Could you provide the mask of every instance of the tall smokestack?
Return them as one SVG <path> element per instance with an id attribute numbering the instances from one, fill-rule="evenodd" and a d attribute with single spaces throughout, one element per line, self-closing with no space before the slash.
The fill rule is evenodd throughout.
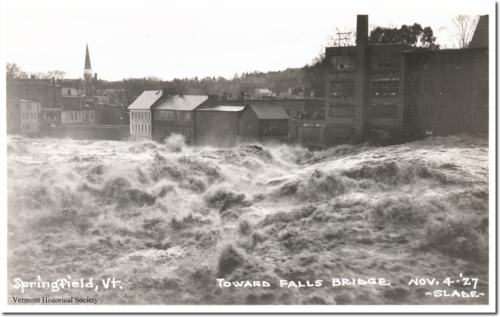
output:
<path id="1" fill-rule="evenodd" d="M 365 129 L 367 125 L 368 119 L 367 99 L 368 79 L 367 73 L 368 57 L 368 15 L 358 15 L 357 18 L 356 53 L 355 88 L 355 138 L 357 142 L 362 142 L 366 133 Z"/>
<path id="2" fill-rule="evenodd" d="M 357 18 L 356 43 L 358 48 L 361 45 L 368 45 L 368 27 L 369 29 L 368 20 L 368 15 L 358 15 Z"/>

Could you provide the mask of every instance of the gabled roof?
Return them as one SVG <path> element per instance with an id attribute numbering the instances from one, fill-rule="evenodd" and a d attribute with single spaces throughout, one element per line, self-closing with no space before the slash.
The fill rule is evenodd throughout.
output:
<path id="1" fill-rule="evenodd" d="M 162 95 L 162 91 L 160 90 L 154 90 L 152 91 L 145 91 L 127 108 L 130 110 L 150 110 L 153 105 Z"/>
<path id="2" fill-rule="evenodd" d="M 278 105 L 262 104 L 252 104 L 254 105 L 250 105 L 250 107 L 255 113 L 259 119 L 264 120 L 279 120 L 284 119 L 288 120 L 289 118 L 288 114 L 286 112 L 282 107 Z"/>
<path id="3" fill-rule="evenodd" d="M 157 104 L 154 108 L 156 110 L 167 110 L 188 111 L 192 111 L 210 98 L 206 95 L 185 95 L 181 96 L 177 95 L 169 95 L 163 100 Z"/>
<path id="4" fill-rule="evenodd" d="M 254 91 L 261 93 L 272 93 L 269 89 L 265 88 L 260 88 L 262 89 L 254 89 Z"/>
<path id="5" fill-rule="evenodd" d="M 243 106 L 234 106 L 220 105 L 222 106 L 211 107 L 209 108 L 197 109 L 197 111 L 213 111 L 232 112 L 238 112 L 244 110 L 245 107 Z"/>

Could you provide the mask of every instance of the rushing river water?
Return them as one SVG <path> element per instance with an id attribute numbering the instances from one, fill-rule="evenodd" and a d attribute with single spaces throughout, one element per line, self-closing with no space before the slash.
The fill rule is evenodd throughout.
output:
<path id="1" fill-rule="evenodd" d="M 244 145 L 230 149 L 186 147 L 178 136 L 163 144 L 108 141 L 86 141 L 8 137 L 8 259 L 9 299 L 22 294 L 13 281 L 18 277 L 24 281 L 55 281 L 70 275 L 73 280 L 115 278 L 123 288 L 108 289 L 70 288 L 54 292 L 47 288 L 25 289 L 25 296 L 74 296 L 99 298 L 98 304 L 397 304 L 484 304 L 488 302 L 488 144 L 485 137 L 462 135 L 447 137 L 436 137 L 412 143 L 386 147 L 362 146 L 340 146 L 319 152 L 311 152 L 301 147 Z M 474 290 L 459 283 L 448 285 L 408 285 L 413 278 L 457 279 L 460 275 L 479 279 L 475 290 L 485 295 L 478 298 L 436 297 L 425 294 L 436 290 L 457 291 Z M 391 286 L 377 284 L 332 286 L 334 278 L 359 279 L 384 278 Z M 225 287 L 218 278 L 228 282 L 267 281 L 270 287 Z M 311 286 L 322 279 L 322 287 Z"/>

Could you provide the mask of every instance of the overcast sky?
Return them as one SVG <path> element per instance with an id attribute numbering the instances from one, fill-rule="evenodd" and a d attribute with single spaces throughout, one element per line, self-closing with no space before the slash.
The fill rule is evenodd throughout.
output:
<path id="1" fill-rule="evenodd" d="M 102 79 L 117 80 L 127 77 L 142 77 L 150 75 L 168 80 L 173 78 L 217 76 L 232 78 L 235 73 L 258 71 L 273 71 L 305 66 L 325 47 L 327 37 L 336 33 L 335 28 L 347 29 L 356 27 L 356 14 L 369 14 L 369 23 L 382 26 L 420 23 L 423 27 L 431 26 L 438 38 L 438 43 L 449 45 L 447 32 L 439 30 L 448 24 L 454 14 L 491 14 L 492 2 L 488 2 L 467 7 L 455 1 L 446 5 L 420 1 L 408 8 L 388 3 L 376 2 L 376 7 L 360 2 L 313 1 L 303 2 L 282 1 L 250 2 L 176 2 L 172 1 L 150 2 L 63 2 L 4 2 L 3 12 L 6 16 L 2 25 L 5 38 L 4 55 L 6 62 L 16 63 L 29 72 L 53 70 L 65 70 L 68 78 L 82 77 L 84 65 L 85 45 L 89 45 L 92 68 Z M 350 7 L 342 5 L 347 3 L 357 4 Z"/>

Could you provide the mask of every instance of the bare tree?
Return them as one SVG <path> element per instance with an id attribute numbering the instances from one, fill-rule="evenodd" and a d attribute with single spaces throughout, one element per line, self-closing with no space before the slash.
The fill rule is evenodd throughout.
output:
<path id="1" fill-rule="evenodd" d="M 480 16 L 461 15 L 457 15 L 452 18 L 450 25 L 445 28 L 449 33 L 453 41 L 453 46 L 456 48 L 467 48 L 472 38 L 475 30 Z"/>
<path id="2" fill-rule="evenodd" d="M 22 71 L 21 67 L 19 66 L 15 63 L 7 63 L 6 66 L 6 77 L 8 80 L 22 78 L 28 78 L 28 74 L 26 72 Z"/>
<path id="3" fill-rule="evenodd" d="M 65 71 L 57 70 L 54 70 L 46 72 L 46 74 L 48 77 L 49 78 L 55 78 L 57 80 L 61 80 L 65 78 L 66 74 L 66 72 Z"/>

